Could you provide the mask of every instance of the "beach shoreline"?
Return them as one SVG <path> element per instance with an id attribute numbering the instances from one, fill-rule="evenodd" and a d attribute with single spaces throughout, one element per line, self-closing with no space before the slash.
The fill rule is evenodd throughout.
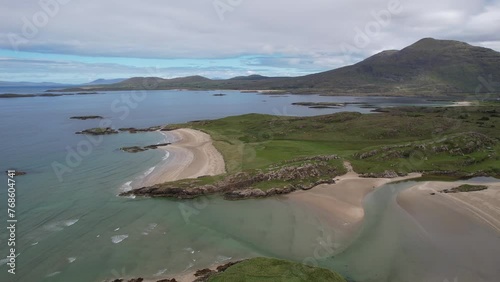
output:
<path id="1" fill-rule="evenodd" d="M 133 184 L 133 188 L 148 186 L 185 179 L 192 179 L 204 176 L 212 176 L 226 173 L 224 160 L 221 154 L 213 145 L 211 137 L 207 133 L 192 129 L 183 128 L 167 132 L 160 132 L 169 140 L 171 140 L 172 144 L 157 148 L 165 151 L 168 157 L 158 165 L 154 169 L 150 174 Z"/>
<path id="2" fill-rule="evenodd" d="M 397 197 L 397 203 L 402 208 L 413 218 L 423 226 L 429 225 L 428 211 L 435 211 L 439 209 L 446 210 L 439 218 L 443 222 L 441 227 L 458 219 L 461 219 L 461 224 L 466 221 L 470 221 L 471 223 L 493 231 L 500 234 L 500 182 L 487 182 L 479 184 L 489 187 L 482 191 L 454 193 L 442 193 L 443 190 L 457 187 L 457 182 L 445 182 L 433 181 L 431 182 L 422 182 L 399 193 Z M 460 181 L 459 184 L 466 184 L 473 185 L 478 183 L 467 181 Z M 437 212 L 433 212 L 433 217 L 437 218 Z"/>
<path id="3" fill-rule="evenodd" d="M 341 176 L 335 178 L 336 183 L 319 185 L 308 191 L 300 191 L 287 195 L 285 198 L 295 204 L 304 206 L 309 209 L 315 210 L 321 218 L 337 231 L 337 238 L 343 245 L 347 246 L 351 242 L 362 225 L 365 215 L 364 204 L 364 200 L 367 195 L 384 185 L 389 183 L 402 181 L 422 177 L 421 173 L 412 173 L 404 177 L 390 178 L 363 178 L 358 173 L 354 172 L 350 163 L 344 161 L 344 165 L 349 172 Z"/>

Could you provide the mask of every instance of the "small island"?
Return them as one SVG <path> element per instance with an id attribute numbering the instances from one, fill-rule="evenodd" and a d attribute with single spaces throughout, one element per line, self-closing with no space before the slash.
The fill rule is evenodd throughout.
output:
<path id="1" fill-rule="evenodd" d="M 26 175 L 27 173 L 23 171 L 14 170 L 14 176 L 19 176 Z M 9 174 L 9 171 L 6 171 L 6 174 Z M 10 173 L 12 173 L 11 171 Z"/>
<path id="2" fill-rule="evenodd" d="M 75 133 L 75 134 L 92 135 L 103 135 L 118 134 L 119 132 L 109 127 L 105 127 L 107 128 L 94 128 L 88 129 L 81 131 Z"/>
<path id="3" fill-rule="evenodd" d="M 146 128 L 140 129 L 142 128 L 132 128 L 134 127 L 126 128 L 119 128 L 118 130 L 121 132 L 128 132 L 134 134 L 140 132 L 151 132 L 163 130 L 164 127 L 162 126 L 151 126 L 153 127 Z"/>
<path id="4" fill-rule="evenodd" d="M 317 109 L 321 109 L 336 108 L 345 107 L 346 104 L 342 103 L 324 102 L 298 102 L 296 103 L 292 103 L 292 105 L 301 106 L 306 106 L 310 108 Z"/>
<path id="5" fill-rule="evenodd" d="M 6 93 L 4 94 L 0 94 L 0 98 L 21 98 L 32 97 L 36 97 L 36 95 L 34 94 L 18 94 Z"/>
<path id="6" fill-rule="evenodd" d="M 125 147 L 120 148 L 120 150 L 125 151 L 123 152 L 134 153 L 143 152 L 148 150 L 157 149 L 157 148 L 167 146 L 172 144 L 170 143 L 160 143 L 162 144 L 150 145 L 142 147 L 139 146 Z"/>
<path id="7" fill-rule="evenodd" d="M 91 115 L 87 116 L 74 116 L 69 118 L 72 119 L 81 120 L 98 119 L 103 119 L 103 117 L 101 116 L 94 115 Z"/>

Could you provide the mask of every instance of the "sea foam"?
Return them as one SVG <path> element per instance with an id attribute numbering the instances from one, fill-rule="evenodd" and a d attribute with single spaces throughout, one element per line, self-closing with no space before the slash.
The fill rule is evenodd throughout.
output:
<path id="1" fill-rule="evenodd" d="M 115 244 L 121 243 L 121 242 L 129 237 L 128 233 L 123 235 L 119 235 L 113 236 L 111 237 L 111 241 Z"/>

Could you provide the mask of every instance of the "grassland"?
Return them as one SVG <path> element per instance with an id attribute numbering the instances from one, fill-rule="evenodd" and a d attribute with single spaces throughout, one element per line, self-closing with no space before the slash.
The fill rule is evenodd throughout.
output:
<path id="1" fill-rule="evenodd" d="M 208 282 L 228 282 L 277 281 L 312 281 L 339 282 L 343 282 L 347 281 L 339 275 L 326 269 L 312 267 L 292 262 L 267 258 L 254 258 L 239 263 L 229 268 L 225 271 L 209 278 Z"/>
<path id="2" fill-rule="evenodd" d="M 313 117 L 283 117 L 255 114 L 251 114 L 210 121 L 199 121 L 170 127 L 189 127 L 207 132 L 213 137 L 215 146 L 221 151 L 226 161 L 228 174 L 247 170 L 268 168 L 274 164 L 301 157 L 335 154 L 352 163 L 355 170 L 361 173 L 378 173 L 389 169 L 402 173 L 417 171 L 453 171 L 465 174 L 483 172 L 493 175 L 500 175 L 499 153 L 500 125 L 500 103 L 491 103 L 486 106 L 443 108 L 428 108 L 414 107 L 389 109 L 382 113 L 365 115 L 358 113 L 342 113 Z"/>
<path id="3" fill-rule="evenodd" d="M 311 117 L 288 117 L 254 114 L 250 114 L 207 121 L 196 121 L 184 124 L 168 125 L 166 129 L 191 128 L 203 131 L 211 135 L 215 146 L 222 154 L 226 163 L 226 175 L 173 182 L 135 190 L 129 193 L 141 196 L 190 198 L 209 193 L 222 193 L 228 200 L 284 194 L 300 189 L 307 190 L 321 183 L 332 183 L 334 178 L 345 173 L 343 161 L 349 161 L 356 172 L 372 177 L 385 177 L 389 175 L 402 175 L 412 172 L 423 172 L 427 177 L 434 176 L 456 178 L 479 176 L 491 176 L 500 177 L 500 141 L 500 103 L 489 103 L 471 107 L 427 108 L 419 107 L 390 108 L 376 114 L 364 114 L 349 112 Z"/>

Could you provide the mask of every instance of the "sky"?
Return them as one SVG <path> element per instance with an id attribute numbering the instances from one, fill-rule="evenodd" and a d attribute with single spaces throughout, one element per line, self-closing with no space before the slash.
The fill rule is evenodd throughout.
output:
<path id="1" fill-rule="evenodd" d="M 192 75 L 201 75 L 211 78 L 227 78 L 243 75 L 259 74 L 269 76 L 297 76 L 329 70 L 358 62 L 383 50 L 403 48 L 425 37 L 458 40 L 500 51 L 500 0 L 484 0 L 353 0 L 347 1 L 327 0 L 101 0 L 0 0 L 0 81 L 20 81 L 72 83 L 85 83 L 101 78 L 125 78 L 137 76 L 151 76 L 168 78 Z"/>

